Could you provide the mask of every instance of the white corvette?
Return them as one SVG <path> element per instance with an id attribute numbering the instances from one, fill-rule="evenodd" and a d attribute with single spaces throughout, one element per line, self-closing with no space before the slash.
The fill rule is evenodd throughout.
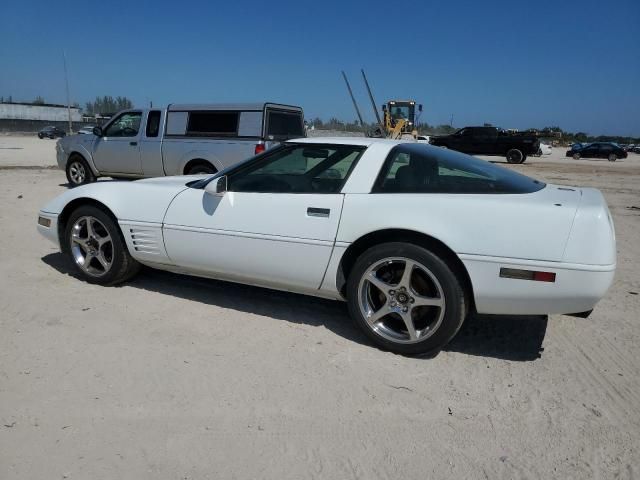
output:
<path id="1" fill-rule="evenodd" d="M 58 245 L 88 282 L 110 285 L 126 280 L 137 272 L 140 265 L 347 301 L 352 318 L 378 346 L 403 354 L 436 353 L 455 335 L 470 310 L 488 314 L 588 314 L 610 286 L 615 272 L 616 252 L 614 228 L 607 206 L 599 190 L 549 185 L 465 154 L 417 143 L 361 138 L 316 138 L 291 141 L 213 176 L 156 178 L 132 182 L 100 182 L 69 190 L 46 205 L 39 213 L 38 230 Z"/>

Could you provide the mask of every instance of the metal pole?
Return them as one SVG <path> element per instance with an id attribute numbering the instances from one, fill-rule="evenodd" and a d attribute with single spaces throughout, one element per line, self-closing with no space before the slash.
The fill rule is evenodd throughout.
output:
<path id="1" fill-rule="evenodd" d="M 378 112 L 375 101 L 373 96 L 369 85 L 364 71 L 362 68 L 361 71 L 368 93 L 378 124 L 382 132 L 386 131 L 385 130 L 384 125 L 383 125 Z"/>
<path id="2" fill-rule="evenodd" d="M 71 108 L 69 88 L 67 69 L 66 58 L 66 51 L 63 50 L 63 58 L 65 77 L 66 89 L 68 116 L 68 124 L 69 134 L 72 134 L 72 121 Z"/>
<path id="3" fill-rule="evenodd" d="M 342 74 L 347 86 L 350 95 L 354 106 L 358 116 L 361 125 L 364 129 L 364 123 L 362 117 L 355 99 L 351 88 L 346 75 L 344 71 L 342 71 Z"/>

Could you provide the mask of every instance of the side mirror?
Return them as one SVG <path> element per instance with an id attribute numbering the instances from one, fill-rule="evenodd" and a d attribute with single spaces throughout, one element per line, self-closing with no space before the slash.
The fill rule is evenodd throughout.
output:
<path id="1" fill-rule="evenodd" d="M 100 137 L 104 136 L 103 135 L 103 132 L 101 127 L 97 126 L 93 128 L 92 133 L 97 136 Z"/>
<path id="2" fill-rule="evenodd" d="M 212 195 L 218 196 L 222 196 L 227 190 L 227 176 L 223 175 L 212 180 L 206 185 L 204 191 Z"/>

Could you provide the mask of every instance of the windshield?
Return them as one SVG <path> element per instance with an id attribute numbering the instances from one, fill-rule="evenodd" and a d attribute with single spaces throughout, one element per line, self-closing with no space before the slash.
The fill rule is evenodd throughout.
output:
<path id="1" fill-rule="evenodd" d="M 395 120 L 402 119 L 409 120 L 410 116 L 410 106 L 399 106 L 395 105 L 390 107 L 390 111 L 391 117 Z"/>

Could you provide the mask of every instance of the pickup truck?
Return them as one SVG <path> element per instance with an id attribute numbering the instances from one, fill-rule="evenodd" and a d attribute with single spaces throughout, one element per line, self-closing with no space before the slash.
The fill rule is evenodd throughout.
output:
<path id="1" fill-rule="evenodd" d="M 135 109 L 119 112 L 103 127 L 94 127 L 92 135 L 72 135 L 59 140 L 56 146 L 57 164 L 65 172 L 70 186 L 77 186 L 94 181 L 99 177 L 106 176 L 114 178 L 137 178 L 214 173 L 255 155 L 285 140 L 305 136 L 303 112 L 300 107 L 269 103 L 252 104 L 173 104 L 164 109 Z"/>
<path id="2" fill-rule="evenodd" d="M 523 163 L 528 155 L 532 155 L 538 153 L 540 142 L 538 137 L 535 133 L 523 132 L 512 133 L 496 127 L 465 127 L 450 135 L 438 136 L 433 136 L 429 139 L 431 144 L 470 154 L 505 156 L 509 163 Z"/>

